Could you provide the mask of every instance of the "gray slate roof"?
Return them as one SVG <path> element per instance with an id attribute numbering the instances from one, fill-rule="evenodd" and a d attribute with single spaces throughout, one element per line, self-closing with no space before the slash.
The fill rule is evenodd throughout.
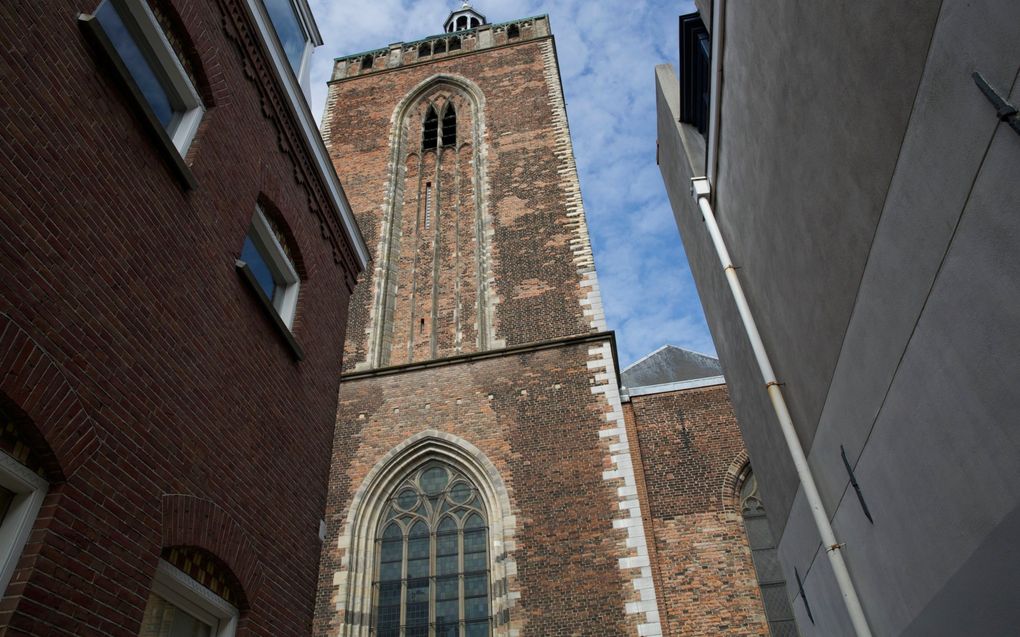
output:
<path id="1" fill-rule="evenodd" d="M 678 382 L 724 375 L 718 359 L 702 354 L 670 345 L 665 345 L 624 369 L 621 373 L 621 383 L 628 388 L 632 388 Z"/>

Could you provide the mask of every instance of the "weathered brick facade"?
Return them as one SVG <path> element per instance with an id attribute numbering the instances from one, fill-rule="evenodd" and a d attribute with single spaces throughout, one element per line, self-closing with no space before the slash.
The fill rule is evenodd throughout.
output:
<path id="1" fill-rule="evenodd" d="M 447 462 L 486 485 L 490 530 L 492 636 L 619 635 L 768 635 L 740 517 L 735 508 L 735 480 L 726 477 L 743 448 L 723 387 L 639 398 L 622 405 L 611 334 L 606 333 L 547 17 L 462 31 L 336 60 L 322 130 L 376 262 L 357 287 L 351 311 L 335 443 L 315 632 L 320 637 L 375 635 L 379 597 L 379 513 L 403 474 L 434 459 Z M 428 122 L 442 121 L 450 103 L 457 113 L 456 141 L 432 138 Z M 681 417 L 692 438 L 678 438 Z"/>
<path id="2" fill-rule="evenodd" d="M 171 549 L 190 547 L 180 564 L 200 564 L 203 580 L 242 609 L 238 635 L 299 636 L 311 630 L 320 542 L 317 531 L 325 501 L 347 301 L 359 267 L 320 173 L 316 173 L 267 58 L 249 10 L 242 0 L 172 0 L 158 4 L 207 104 L 202 126 L 186 158 L 198 186 L 185 188 L 112 68 L 79 26 L 76 15 L 95 11 L 100 0 L 13 1 L 0 6 L 1 69 L 5 79 L 0 106 L 0 338 L 0 404 L 51 486 L 0 607 L 0 634 L 137 636 L 158 559 L 177 560 Z M 234 265 L 259 200 L 269 202 L 300 254 L 301 293 L 293 333 L 305 356 L 298 360 Z"/>
<path id="3" fill-rule="evenodd" d="M 489 490 L 492 635 L 659 634 L 654 592 L 619 399 L 611 336 L 605 330 L 548 20 L 545 16 L 492 26 L 337 60 L 323 123 L 324 136 L 376 261 L 356 290 L 349 326 L 329 502 L 316 635 L 368 635 L 372 619 L 375 528 L 362 520 L 374 499 L 390 496 L 381 486 L 391 466 L 414 454 L 474 466 Z M 452 102 L 457 114 L 456 143 L 422 144 L 430 107 L 441 120 Z"/>
<path id="4" fill-rule="evenodd" d="M 652 547 L 653 573 L 656 580 L 664 634 L 687 637 L 724 635 L 769 636 L 768 630 L 738 502 L 737 479 L 748 461 L 725 385 L 635 396 L 623 407 L 632 436 L 632 452 L 640 466 L 639 486 L 645 513 L 645 529 Z"/>

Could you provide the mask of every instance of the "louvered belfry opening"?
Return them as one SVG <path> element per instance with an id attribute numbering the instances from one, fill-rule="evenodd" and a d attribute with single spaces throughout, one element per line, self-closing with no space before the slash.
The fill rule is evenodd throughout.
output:
<path id="1" fill-rule="evenodd" d="M 448 103 L 445 110 L 442 121 L 442 146 L 454 146 L 456 143 L 456 135 L 457 123 L 455 107 L 452 103 Z"/>
<path id="2" fill-rule="evenodd" d="M 423 129 L 422 146 L 423 150 L 437 147 L 438 129 L 438 116 L 433 106 L 429 106 L 424 122 Z"/>

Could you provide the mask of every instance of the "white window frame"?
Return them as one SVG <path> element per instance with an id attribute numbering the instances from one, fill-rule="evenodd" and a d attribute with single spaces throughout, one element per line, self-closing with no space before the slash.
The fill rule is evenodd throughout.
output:
<path id="1" fill-rule="evenodd" d="M 6 590 L 31 531 L 48 489 L 48 482 L 6 453 L 0 452 L 0 485 L 16 494 L 6 515 L 0 523 L 0 593 Z"/>
<path id="2" fill-rule="evenodd" d="M 234 637 L 239 619 L 239 610 L 191 577 L 161 558 L 152 584 L 151 591 L 171 604 L 212 628 L 212 634 L 216 637 Z"/>
<path id="3" fill-rule="evenodd" d="M 175 108 L 182 107 L 183 111 L 176 111 L 175 117 L 166 131 L 179 153 L 184 156 L 193 141 L 205 111 L 204 105 L 195 87 L 149 6 L 145 0 L 102 0 L 95 11 L 105 3 L 112 3 L 123 20 L 132 22 L 128 27 L 134 26 L 142 35 L 145 41 L 137 43 L 141 49 L 150 49 L 154 54 L 156 66 L 153 70 L 159 75 L 165 89 Z"/>
<path id="4" fill-rule="evenodd" d="M 267 265 L 284 283 L 278 287 L 271 301 L 281 319 L 288 328 L 292 327 L 294 317 L 296 310 L 300 284 L 300 278 L 294 266 L 265 216 L 261 206 L 257 205 L 253 217 L 249 234 Z"/>
<path id="5" fill-rule="evenodd" d="M 282 57 L 293 72 L 307 100 L 310 95 L 310 74 L 312 54 L 317 45 L 321 44 L 315 25 L 311 10 L 306 0 L 287 0 L 291 5 L 305 38 L 305 47 L 302 53 L 299 69 L 295 70 L 290 65 L 285 53 Z M 272 27 L 281 51 L 283 51 L 282 43 L 265 6 L 264 1 L 260 0 L 267 22 Z"/>

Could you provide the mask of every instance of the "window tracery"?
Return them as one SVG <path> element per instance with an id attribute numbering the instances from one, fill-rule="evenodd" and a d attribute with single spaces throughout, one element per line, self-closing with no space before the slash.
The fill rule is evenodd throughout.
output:
<path id="1" fill-rule="evenodd" d="M 374 579 L 373 634 L 377 637 L 489 637 L 491 633 L 487 514 L 478 489 L 463 474 L 446 464 L 432 461 L 414 470 L 397 487 L 386 503 L 376 536 L 378 562 Z"/>
<path id="2" fill-rule="evenodd" d="M 771 634 L 775 637 L 797 637 L 798 633 L 789 601 L 784 577 L 778 557 L 776 544 L 770 528 L 765 509 L 759 494 L 757 480 L 749 465 L 745 469 L 739 492 L 739 502 L 754 566 Z"/>

